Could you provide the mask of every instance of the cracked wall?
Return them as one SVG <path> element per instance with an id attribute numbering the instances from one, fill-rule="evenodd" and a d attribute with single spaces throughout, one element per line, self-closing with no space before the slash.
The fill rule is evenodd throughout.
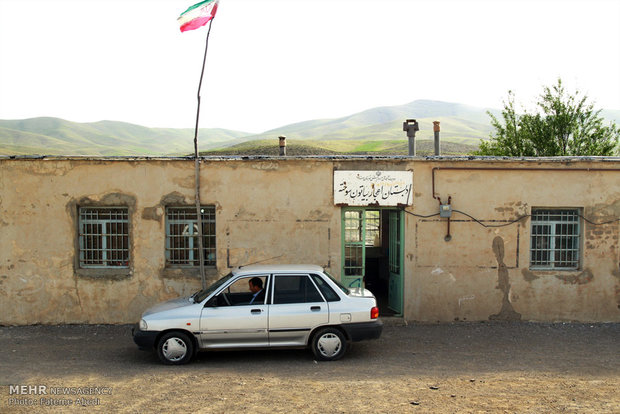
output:
<path id="1" fill-rule="evenodd" d="M 620 321 L 620 254 L 618 239 L 620 224 L 620 174 L 617 163 L 593 163 L 589 161 L 557 162 L 542 160 L 535 164 L 515 160 L 504 163 L 473 161 L 469 163 L 450 162 L 418 165 L 415 169 L 415 211 L 422 216 L 438 210 L 438 201 L 433 198 L 432 187 L 426 184 L 434 180 L 436 194 L 445 203 L 450 195 L 453 209 L 463 211 L 493 227 L 483 227 L 467 216 L 454 211 L 451 221 L 451 241 L 446 242 L 447 220 L 436 217 L 428 218 L 408 217 L 407 233 L 414 235 L 408 256 L 414 267 L 407 289 L 407 314 L 421 321 L 480 320 L 583 321 Z M 581 260 L 579 268 L 574 270 L 535 270 L 530 267 L 530 213 L 532 208 L 577 208 L 584 217 L 596 225 L 583 220 L 580 237 Z M 566 171 L 572 168 L 583 170 L 590 168 L 606 168 L 611 171 Z M 518 168 L 524 167 L 534 169 L 509 171 L 511 166 Z M 534 168 L 551 168 L 559 171 L 538 171 Z"/>
<path id="2" fill-rule="evenodd" d="M 424 216 L 438 212 L 438 201 L 432 196 L 432 169 L 437 166 L 486 167 L 559 166 L 558 172 L 524 171 L 439 171 L 435 176 L 436 194 L 445 202 L 450 195 L 452 207 L 495 227 L 484 227 L 455 210 L 450 223 L 451 241 L 446 242 L 447 219 L 405 215 L 404 266 L 405 318 L 428 322 L 461 320 L 620 321 L 620 261 L 619 238 L 620 194 L 618 172 L 565 173 L 561 169 L 599 167 L 620 168 L 620 161 L 574 161 L 568 164 L 551 161 L 509 161 L 396 159 L 251 159 L 205 160 L 201 167 L 201 202 L 216 207 L 217 266 L 206 270 L 209 282 L 236 266 L 255 262 L 276 263 L 306 262 L 327 266 L 334 276 L 340 276 L 341 256 L 340 208 L 333 205 L 333 169 L 362 170 L 414 170 L 414 203 L 407 211 Z M 191 293 L 200 287 L 199 271 L 167 267 L 165 259 L 165 210 L 167 206 L 194 206 L 194 161 L 178 159 L 43 159 L 0 160 L 0 324 L 69 323 L 134 323 L 142 311 L 160 301 Z M 126 205 L 130 211 L 132 261 L 129 269 L 116 275 L 82 271 L 76 268 L 76 213 L 79 205 L 119 205 Z M 527 216 L 533 207 L 576 207 L 592 222 L 609 224 L 597 225 L 584 222 L 581 235 L 581 268 L 571 271 L 542 271 L 529 268 L 530 221 Z"/>
<path id="3" fill-rule="evenodd" d="M 83 160 L 5 160 L 0 163 L 2 178 L 0 200 L 2 232 L 0 236 L 0 324 L 73 323 L 129 323 L 137 321 L 144 310 L 155 303 L 181 295 L 188 295 L 201 287 L 199 270 L 168 267 L 165 260 L 165 210 L 167 206 L 194 206 L 194 163 L 190 160 L 115 160 L 105 161 Z M 206 269 L 207 282 L 214 281 L 235 266 L 258 261 L 285 263 L 299 261 L 329 266 L 338 242 L 331 239 L 331 227 L 337 227 L 339 216 L 332 206 L 330 191 L 325 192 L 323 186 L 308 184 L 330 182 L 332 163 L 285 162 L 273 160 L 266 162 L 204 162 L 201 168 L 201 199 L 203 204 L 216 206 L 217 266 Z M 79 206 L 125 206 L 129 209 L 130 268 L 116 270 L 80 269 L 77 260 L 78 241 L 77 214 Z"/>

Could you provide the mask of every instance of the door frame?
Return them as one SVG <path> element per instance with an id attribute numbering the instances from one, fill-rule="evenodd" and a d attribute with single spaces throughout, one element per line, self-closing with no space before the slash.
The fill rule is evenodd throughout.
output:
<path id="1" fill-rule="evenodd" d="M 393 236 L 391 233 L 392 228 L 391 219 L 389 213 L 394 212 L 397 214 L 398 248 L 398 274 L 393 273 L 391 267 L 392 263 L 390 258 L 388 258 L 388 272 L 389 276 L 388 283 L 388 306 L 400 316 L 404 313 L 404 246 L 405 218 L 404 211 L 393 209 L 388 212 L 388 221 L 390 227 L 389 242 L 391 245 Z M 395 275 L 398 279 L 398 283 L 397 290 L 399 291 L 398 300 L 399 311 L 391 307 L 390 296 L 390 287 L 392 280 L 392 275 Z"/>
<path id="2" fill-rule="evenodd" d="M 341 246 L 341 282 L 348 288 L 360 288 L 364 287 L 365 269 L 366 262 L 365 257 L 365 252 L 366 248 L 365 243 L 365 218 L 364 213 L 366 209 L 363 207 L 343 207 L 341 210 L 341 238 L 340 242 Z M 352 277 L 360 279 L 359 285 L 355 282 L 350 283 L 345 271 L 346 259 L 346 226 L 346 219 L 345 214 L 350 211 L 361 212 L 360 227 L 361 234 L 359 242 L 350 242 L 362 246 L 361 253 L 362 258 L 361 275 Z"/>
<path id="3" fill-rule="evenodd" d="M 341 209 L 341 235 L 340 239 L 341 255 L 341 264 L 340 268 L 341 276 L 341 281 L 345 281 L 345 263 L 345 213 L 348 211 L 362 211 L 362 217 L 361 222 L 362 228 L 361 236 L 363 243 L 362 256 L 364 273 L 361 277 L 361 287 L 364 287 L 366 261 L 365 259 L 366 255 L 365 251 L 367 247 L 365 243 L 366 233 L 366 224 L 365 211 L 370 210 L 380 210 L 382 215 L 391 211 L 395 211 L 398 213 L 400 232 L 399 238 L 400 243 L 399 250 L 400 274 L 399 289 L 401 293 L 401 303 L 402 309 L 401 313 L 394 316 L 400 316 L 404 313 L 405 295 L 404 283 L 405 277 L 404 261 L 405 243 L 405 214 L 401 208 L 393 207 L 367 206 L 355 206 L 347 207 L 343 206 Z"/>

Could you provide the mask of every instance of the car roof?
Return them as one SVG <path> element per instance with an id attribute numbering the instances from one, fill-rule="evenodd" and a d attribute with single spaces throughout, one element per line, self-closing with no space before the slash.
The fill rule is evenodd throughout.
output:
<path id="1" fill-rule="evenodd" d="M 254 273 L 302 273 L 323 272 L 323 268 L 321 266 L 310 264 L 278 264 L 276 265 L 251 265 L 243 266 L 233 269 L 232 273 L 235 275 L 240 275 Z"/>

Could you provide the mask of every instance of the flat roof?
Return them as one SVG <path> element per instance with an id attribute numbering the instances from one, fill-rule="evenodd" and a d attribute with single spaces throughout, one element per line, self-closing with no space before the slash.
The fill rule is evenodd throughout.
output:
<path id="1" fill-rule="evenodd" d="M 543 162 L 547 163 L 592 162 L 620 162 L 620 157 L 614 156 L 575 156 L 553 157 L 518 157 L 462 155 L 446 156 L 417 156 L 395 155 L 339 155 L 277 156 L 249 155 L 247 156 L 201 156 L 200 160 L 209 162 L 222 161 L 282 161 L 303 160 L 326 161 L 404 161 L 455 162 L 477 161 L 484 162 Z M 178 157 L 168 156 L 63 156 L 41 155 L 0 155 L 0 161 L 9 160 L 64 160 L 87 161 L 195 161 L 193 156 Z"/>

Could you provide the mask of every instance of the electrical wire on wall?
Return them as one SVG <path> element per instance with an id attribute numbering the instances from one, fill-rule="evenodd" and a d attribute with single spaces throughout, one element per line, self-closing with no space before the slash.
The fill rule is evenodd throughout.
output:
<path id="1" fill-rule="evenodd" d="M 592 221 L 588 219 L 581 215 L 577 215 L 581 218 L 588 223 L 592 225 L 602 225 L 609 224 L 617 222 L 620 222 L 620 218 L 613 219 L 609 221 L 598 223 Z"/>
<path id="2" fill-rule="evenodd" d="M 436 185 L 436 175 L 441 171 L 490 171 L 494 172 L 503 171 L 535 171 L 558 172 L 581 172 L 585 173 L 596 172 L 618 172 L 620 169 L 616 168 L 559 168 L 555 167 L 551 168 L 527 167 L 504 167 L 500 168 L 496 167 L 462 167 L 458 166 L 450 167 L 441 167 L 437 166 L 432 168 L 432 197 L 439 201 L 441 207 L 447 206 L 441 200 L 437 194 Z M 532 215 L 530 214 L 521 216 L 512 221 L 500 224 L 487 224 L 468 214 L 462 211 L 451 209 L 450 204 L 451 197 L 448 197 L 447 210 L 465 215 L 477 223 L 487 228 L 494 227 L 505 227 L 520 221 Z M 596 226 L 605 225 L 620 222 L 620 216 L 604 222 L 595 222 L 579 214 L 576 215 L 589 224 Z M 427 216 L 417 215 L 406 210 L 403 210 L 407 213 L 418 217 L 426 218 L 442 214 L 440 213 Z M 449 235 L 449 229 L 450 217 L 449 212 L 444 212 L 446 218 L 448 223 L 448 237 Z"/>
<path id="3" fill-rule="evenodd" d="M 486 224 L 474 217 L 469 214 L 459 210 L 453 209 L 452 211 L 466 216 L 482 226 L 488 228 L 494 228 L 505 227 L 513 224 L 531 216 L 531 214 L 527 214 L 519 217 L 511 221 L 505 223 L 499 224 Z M 588 223 L 595 226 L 602 225 L 611 224 L 616 222 L 620 222 L 620 218 L 616 218 L 608 221 L 602 222 L 594 222 L 579 214 L 577 215 Z M 429 218 L 441 215 L 439 213 L 424 215 L 416 214 L 405 209 L 403 209 L 404 212 L 413 216 L 420 218 Z"/>
<path id="4" fill-rule="evenodd" d="M 438 213 L 427 215 L 422 215 L 416 214 L 412 212 L 408 211 L 404 209 L 403 210 L 404 212 L 413 216 L 421 218 L 428 218 L 440 215 L 440 213 Z"/>

